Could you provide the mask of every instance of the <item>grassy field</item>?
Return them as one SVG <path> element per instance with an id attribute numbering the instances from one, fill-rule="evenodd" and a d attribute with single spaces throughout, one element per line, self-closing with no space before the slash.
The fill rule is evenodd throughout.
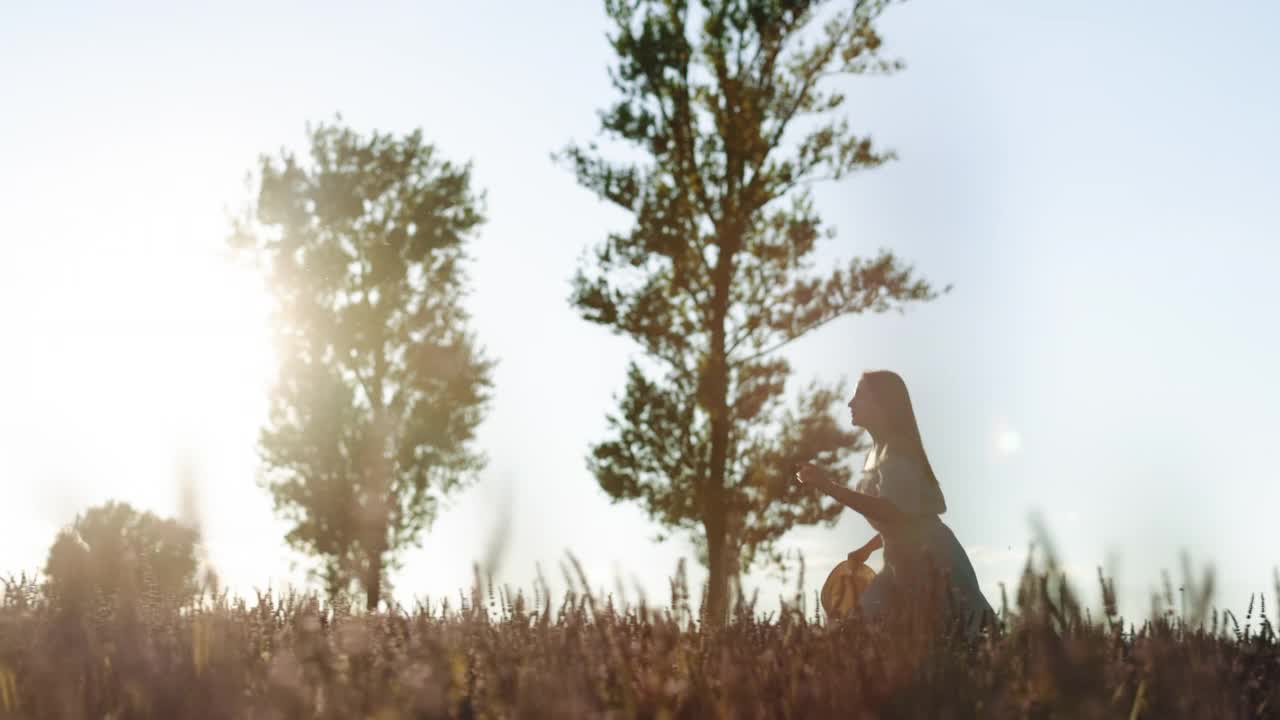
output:
<path id="1" fill-rule="evenodd" d="M 741 603 L 732 621 L 718 631 L 705 629 L 678 581 L 665 608 L 614 607 L 611 598 L 576 590 L 557 603 L 477 586 L 460 602 L 368 613 L 305 595 L 261 595 L 249 601 L 220 595 L 178 605 L 145 589 L 111 598 L 49 599 L 35 581 L 20 577 L 7 580 L 0 612 L 0 718 L 428 718 L 432 717 L 859 718 L 1280 718 L 1280 648 L 1261 601 L 1241 619 L 1200 606 L 1185 616 L 1166 612 L 1135 627 L 1108 610 L 1096 619 L 1082 611 L 1056 573 L 1027 570 L 1013 599 L 1001 609 L 999 631 L 971 643 L 908 624 L 874 627 L 855 621 L 827 622 L 796 603 L 766 616 Z"/>

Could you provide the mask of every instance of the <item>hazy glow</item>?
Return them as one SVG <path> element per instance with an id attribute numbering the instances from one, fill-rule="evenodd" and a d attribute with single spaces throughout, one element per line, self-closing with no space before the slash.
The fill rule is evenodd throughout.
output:
<path id="1" fill-rule="evenodd" d="M 83 318 L 85 334 L 59 333 L 49 335 L 45 356 L 49 362 L 36 369 L 41 386 L 61 386 L 61 396 L 72 404 L 61 411 L 83 415 L 83 421 L 99 420 L 104 433 L 166 431 L 181 435 L 212 431 L 247 414 L 234 400 L 245 398 L 247 388 L 260 389 L 270 361 L 268 340 L 257 324 L 262 300 L 255 288 L 236 279 L 214 256 L 168 252 L 131 258 L 115 258 L 104 253 L 95 264 L 92 282 L 44 306 L 45 312 L 29 319 L 36 325 L 58 327 L 64 318 Z"/>
<path id="2" fill-rule="evenodd" d="M 995 442 L 996 451 L 1001 457 L 1013 455 L 1021 449 L 1022 441 L 1021 435 L 1014 429 L 1007 427 L 1003 427 L 997 431 Z"/>
<path id="3" fill-rule="evenodd" d="M 13 278 L 0 289 L 0 298 L 20 339 L 0 360 L 0 372 L 15 381 L 4 419 L 15 426 L 0 443 L 0 472 L 16 481 L 27 511 L 12 519 L 24 570 L 37 566 L 54 530 L 91 504 L 113 497 L 165 514 L 177 514 L 177 464 L 187 455 L 205 480 L 227 472 L 242 474 L 251 489 L 256 428 L 261 422 L 272 364 L 266 293 L 260 277 L 233 263 L 222 247 L 227 225 L 222 203 L 207 199 L 227 194 L 194 172 L 192 154 L 175 153 L 159 141 L 153 149 L 142 143 L 92 145 L 99 161 L 47 183 L 24 184 L 6 195 L 17 199 L 6 215 L 5 237 L 40 238 L 5 249 Z M 198 507 L 227 509 L 222 481 L 198 488 Z M 242 519 L 262 521 L 262 500 L 236 493 L 235 505 L 252 505 Z M 33 151 L 33 165 L 26 169 L 18 152 L 15 166 L 37 176 L 55 163 Z M 200 519 L 210 542 L 232 517 Z M 67 195 L 80 199 L 72 213 L 58 205 Z M 210 547 L 211 558 L 225 557 L 226 547 Z"/>
<path id="4" fill-rule="evenodd" d="M 308 4 L 307 10 L 235 0 L 203 6 L 141 1 L 117 5 L 5 3 L 0 10 L 0 259 L 6 275 L 0 283 L 0 573 L 38 567 L 56 528 L 93 503 L 115 497 L 167 515 L 179 510 L 174 460 L 188 452 L 199 462 L 201 518 L 213 563 L 238 590 L 299 578 L 266 495 L 256 484 L 255 444 L 272 368 L 266 302 L 258 277 L 222 261 L 227 216 L 250 198 L 242 179 L 259 153 L 303 146 L 303 123 L 341 113 L 354 128 L 405 131 L 418 127 L 451 159 L 472 160 L 490 215 L 473 248 L 471 308 L 478 337 L 495 359 L 495 403 L 477 438 L 491 461 L 477 486 L 455 497 L 394 580 L 396 597 L 455 595 L 501 525 L 510 541 L 498 579 L 529 589 L 539 563 L 554 586 L 565 549 L 573 549 L 595 583 L 642 587 L 657 601 L 686 543 L 653 544 L 654 527 L 634 505 L 611 505 L 584 468 L 586 446 L 600 437 L 633 346 L 579 320 L 566 305 L 567 281 L 583 250 L 630 220 L 593 199 L 547 156 L 570 140 L 591 141 L 610 97 L 601 1 L 504 5 L 502 23 L 481 3 Z M 1274 524 L 1273 436 L 1280 425 L 1280 345 L 1274 332 L 1273 270 L 1280 261 L 1275 197 L 1280 196 L 1280 104 L 1273 90 L 1279 4 L 1222 4 L 1207 24 L 1200 6 L 1151 2 L 1046 5 L 1005 0 L 981 4 L 906 3 L 889 9 L 883 27 L 888 50 L 907 59 L 905 74 L 850 83 L 850 124 L 900 153 L 900 162 L 815 191 L 815 205 L 839 234 L 820 262 L 891 247 L 952 294 L 917 311 L 838 322 L 789 350 L 797 385 L 891 367 L 907 378 L 931 462 L 947 496 L 946 522 L 969 549 L 988 599 L 1016 580 L 1029 538 L 1028 511 L 1039 508 L 1061 554 L 1088 589 L 1094 565 L 1114 553 L 1127 573 L 1117 580 L 1122 606 L 1142 613 L 1146 588 L 1189 547 L 1195 563 L 1218 562 L 1222 601 L 1235 607 L 1270 584 L 1275 557 L 1256 530 Z M 849 512 L 836 527 L 793 531 L 785 545 L 806 554 L 810 590 L 871 528 Z M 783 588 L 763 575 L 748 579 L 770 603 Z M 1233 418 L 1235 433 L 1202 433 L 1205 418 Z"/>

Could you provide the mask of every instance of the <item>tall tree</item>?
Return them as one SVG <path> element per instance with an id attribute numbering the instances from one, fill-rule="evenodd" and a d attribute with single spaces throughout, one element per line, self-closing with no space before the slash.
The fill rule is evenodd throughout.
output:
<path id="1" fill-rule="evenodd" d="M 576 273 L 572 301 L 584 318 L 635 339 L 645 350 L 645 362 L 631 364 L 619 411 L 608 419 L 612 437 L 593 448 L 588 462 L 601 487 L 616 500 L 637 500 L 664 526 L 692 532 L 709 572 L 707 608 L 712 623 L 726 616 L 730 580 L 761 559 L 779 560 L 776 541 L 794 524 L 833 523 L 840 510 L 784 482 L 794 462 L 811 459 L 847 482 L 850 472 L 841 464 L 861 441 L 834 421 L 830 409 L 842 396 L 841 386 L 809 385 L 792 409 L 783 402 L 790 366 L 776 351 L 838 317 L 870 311 L 880 312 L 936 297 L 936 292 L 887 251 L 819 274 L 811 257 L 819 239 L 832 236 L 813 206 L 808 188 L 816 180 L 835 180 L 891 160 L 837 113 L 846 97 L 825 82 L 831 76 L 893 72 L 901 64 L 879 58 L 880 37 L 872 25 L 886 3 L 868 0 L 841 3 L 765 0 L 670 0 L 605 0 L 617 62 L 609 74 L 620 98 L 602 113 L 602 134 L 638 148 L 640 160 L 623 162 L 607 159 L 596 144 L 569 146 L 562 155 L 583 186 L 635 216 L 630 231 L 610 235 Z"/>
<path id="2" fill-rule="evenodd" d="M 294 547 L 322 559 L 321 573 L 331 594 L 345 590 L 354 581 L 362 587 L 368 608 L 375 609 L 383 594 L 388 570 L 398 568 L 400 551 L 414 543 L 435 518 L 440 499 L 473 479 L 484 460 L 470 445 L 487 404 L 491 364 L 475 345 L 461 301 L 464 291 L 464 241 L 482 221 L 481 200 L 471 188 L 470 167 L 445 161 L 417 130 L 401 138 L 376 132 L 364 137 L 346 128 L 323 124 L 310 130 L 310 163 L 303 163 L 290 152 L 260 160 L 260 187 L 253 211 L 236 225 L 229 244 L 265 259 L 274 300 L 279 375 L 272 390 L 268 425 L 261 431 L 259 444 L 276 510 L 293 524 L 286 540 Z"/>

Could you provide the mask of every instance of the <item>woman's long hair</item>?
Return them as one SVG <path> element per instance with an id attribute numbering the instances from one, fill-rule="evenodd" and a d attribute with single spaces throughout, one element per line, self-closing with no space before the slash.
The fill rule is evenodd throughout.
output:
<path id="1" fill-rule="evenodd" d="M 885 411 L 893 437 L 905 442 L 905 447 L 892 448 L 892 452 L 905 452 L 921 461 L 930 480 L 941 490 L 924 448 L 913 408 L 905 382 L 897 373 L 886 370 L 865 372 L 861 377 L 861 383 L 865 383 L 877 402 Z"/>

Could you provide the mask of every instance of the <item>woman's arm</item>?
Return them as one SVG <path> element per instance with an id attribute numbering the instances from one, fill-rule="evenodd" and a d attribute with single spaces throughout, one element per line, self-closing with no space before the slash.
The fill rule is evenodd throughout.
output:
<path id="1" fill-rule="evenodd" d="M 903 516 L 892 503 L 881 498 L 848 489 L 829 480 L 821 470 L 812 464 L 806 464 L 797 474 L 797 478 L 802 484 L 814 486 L 851 509 L 877 522 L 895 523 Z"/>
<path id="2" fill-rule="evenodd" d="M 901 514 L 893 504 L 882 498 L 854 491 L 824 478 L 816 485 L 825 493 L 850 508 L 869 518 L 878 522 L 894 523 L 900 519 Z"/>
<path id="3" fill-rule="evenodd" d="M 865 563 L 873 552 L 883 547 L 883 539 L 881 535 L 877 533 L 866 543 L 858 549 L 848 554 L 849 561 L 858 564 Z"/>

